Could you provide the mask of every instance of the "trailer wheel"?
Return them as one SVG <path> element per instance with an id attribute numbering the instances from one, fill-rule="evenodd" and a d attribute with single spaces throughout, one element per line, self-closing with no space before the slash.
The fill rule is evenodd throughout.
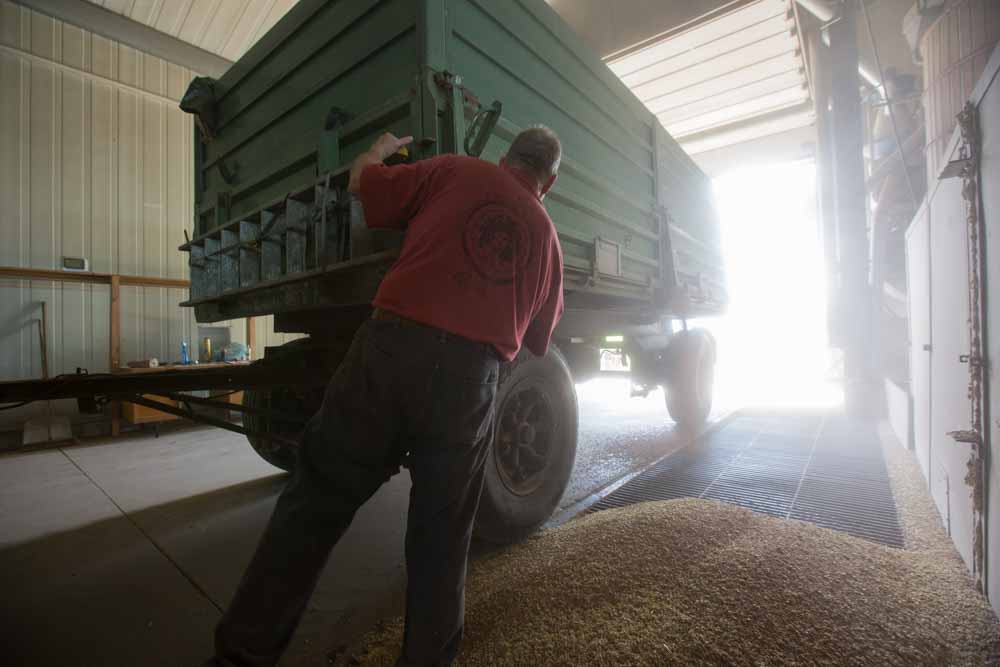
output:
<path id="1" fill-rule="evenodd" d="M 485 481 L 475 528 L 476 537 L 495 543 L 508 543 L 524 539 L 539 528 L 551 515 L 560 500 L 569 480 L 576 454 L 578 418 L 576 393 L 571 373 L 563 357 L 553 345 L 545 357 L 538 358 L 525 351 L 502 371 L 496 399 L 494 443 L 486 464 Z"/>
<path id="2" fill-rule="evenodd" d="M 296 448 L 286 442 L 275 440 L 264 435 L 246 435 L 253 450 L 270 464 L 285 471 L 291 471 L 294 467 L 297 455 Z M 243 405 L 248 407 L 269 410 L 286 410 L 298 412 L 302 409 L 301 402 L 296 400 L 286 388 L 274 388 L 252 389 L 245 390 L 243 396 Z M 304 426 L 270 419 L 266 417 L 244 412 L 243 423 L 248 430 L 258 433 L 273 433 L 287 440 L 295 440 Z"/>
<path id="3" fill-rule="evenodd" d="M 275 419 L 249 413 L 243 413 L 243 424 L 249 430 L 259 435 L 247 435 L 250 445 L 265 461 L 285 471 L 293 471 L 297 458 L 297 446 L 288 441 L 298 443 L 308 418 L 320 408 L 326 383 L 336 370 L 348 347 L 348 343 L 340 340 L 328 340 L 324 346 L 317 346 L 310 338 L 306 337 L 287 342 L 278 348 L 268 348 L 267 359 L 275 363 L 301 365 L 316 372 L 318 381 L 314 385 L 306 387 L 275 387 L 245 390 L 242 404 L 249 407 L 302 416 L 302 422 Z M 266 436 L 273 433 L 282 439 L 276 440 Z"/>
<path id="4" fill-rule="evenodd" d="M 667 353 L 670 363 L 664 388 L 667 411 L 681 428 L 691 429 L 700 427 L 707 419 L 711 411 L 716 357 L 716 343 L 711 334 L 705 329 L 692 329 L 675 334 L 668 345 Z"/>

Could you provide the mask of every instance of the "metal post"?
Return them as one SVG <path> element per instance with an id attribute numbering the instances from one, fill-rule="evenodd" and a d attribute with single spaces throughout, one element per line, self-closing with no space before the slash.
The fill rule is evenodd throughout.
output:
<path id="1" fill-rule="evenodd" d="M 837 347 L 843 345 L 840 333 L 841 322 L 837 315 L 841 296 L 839 283 L 840 277 L 837 220 L 836 215 L 832 123 L 830 105 L 831 71 L 830 49 L 823 44 L 819 32 L 812 32 L 809 39 L 810 59 L 813 69 L 812 81 L 814 86 L 817 141 L 816 161 L 817 165 L 817 199 L 822 236 L 827 283 L 827 329 L 830 344 Z"/>
<path id="2" fill-rule="evenodd" d="M 39 325 L 39 338 L 42 376 L 45 380 L 49 378 L 49 370 L 47 348 L 47 337 L 48 333 L 47 314 L 47 301 L 40 301 L 41 311 L 41 318 L 38 323 Z"/>
<path id="3" fill-rule="evenodd" d="M 256 337 L 256 330 L 255 319 L 252 315 L 246 318 L 246 343 L 248 350 L 248 360 L 253 360 L 253 353 L 257 350 Z M 258 357 L 263 356 L 259 354 Z"/>
<path id="4" fill-rule="evenodd" d="M 121 366 L 120 352 L 120 278 L 117 274 L 110 277 L 110 303 L 109 314 L 110 318 L 109 329 L 109 371 L 113 371 Z"/>
<path id="5" fill-rule="evenodd" d="M 838 315 L 847 326 L 841 326 L 843 340 L 846 408 L 849 414 L 871 414 L 874 401 L 874 380 L 872 369 L 871 348 L 875 341 L 872 332 L 871 294 L 868 282 L 869 246 L 867 228 L 867 211 L 863 148 L 863 134 L 858 57 L 856 7 L 853 1 L 844 4 L 841 18 L 829 27 L 831 88 L 831 124 L 834 171 L 834 202 L 836 214 L 840 272 L 840 306 Z"/>
<path id="6" fill-rule="evenodd" d="M 110 276 L 109 313 L 109 373 L 121 366 L 120 351 L 120 277 L 117 273 Z M 110 406 L 112 424 L 111 425 L 112 437 L 120 436 L 121 426 L 121 404 L 115 400 Z"/>

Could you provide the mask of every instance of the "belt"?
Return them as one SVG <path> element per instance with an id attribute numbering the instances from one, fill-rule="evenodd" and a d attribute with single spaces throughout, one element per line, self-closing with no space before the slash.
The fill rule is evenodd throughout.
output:
<path id="1" fill-rule="evenodd" d="M 501 358 L 492 344 L 474 341 L 450 332 L 442 330 L 430 325 L 424 324 L 389 311 L 377 307 L 373 309 L 371 320 L 388 322 L 421 329 L 432 332 L 441 339 L 455 341 L 474 346 L 480 347 L 499 360 Z"/>
<path id="2" fill-rule="evenodd" d="M 422 324 L 411 319 L 403 317 L 392 312 L 378 308 L 374 308 L 372 314 L 371 319 L 375 320 L 392 322 L 402 324 L 417 326 L 425 328 L 433 328 L 426 325 Z"/>

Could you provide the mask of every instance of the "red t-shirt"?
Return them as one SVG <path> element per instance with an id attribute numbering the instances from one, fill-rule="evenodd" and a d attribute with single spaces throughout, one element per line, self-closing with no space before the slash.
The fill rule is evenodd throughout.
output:
<path id="1" fill-rule="evenodd" d="M 360 195 L 368 227 L 407 229 L 401 254 L 383 280 L 373 305 L 401 316 L 476 341 L 493 344 L 503 359 L 513 360 L 523 343 L 536 355 L 543 356 L 563 310 L 561 250 L 554 225 L 539 200 L 528 177 L 479 159 L 448 154 L 409 164 L 393 166 L 376 165 L 366 168 L 361 174 Z"/>

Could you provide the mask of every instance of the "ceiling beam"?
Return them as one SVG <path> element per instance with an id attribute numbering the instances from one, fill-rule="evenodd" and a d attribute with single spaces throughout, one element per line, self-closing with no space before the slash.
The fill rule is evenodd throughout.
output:
<path id="1" fill-rule="evenodd" d="M 149 54 L 188 68 L 197 73 L 218 78 L 234 63 L 222 57 L 124 16 L 84 0 L 13 0 L 17 4 L 122 43 Z"/>
<path id="2" fill-rule="evenodd" d="M 692 156 L 701 153 L 757 139 L 814 124 L 815 116 L 811 99 L 798 105 L 767 114 L 686 136 L 677 141 L 683 150 Z"/>
<path id="3" fill-rule="evenodd" d="M 798 4 L 800 5 L 824 23 L 828 23 L 836 18 L 839 12 L 839 7 L 838 3 L 827 0 L 797 0 Z"/>

